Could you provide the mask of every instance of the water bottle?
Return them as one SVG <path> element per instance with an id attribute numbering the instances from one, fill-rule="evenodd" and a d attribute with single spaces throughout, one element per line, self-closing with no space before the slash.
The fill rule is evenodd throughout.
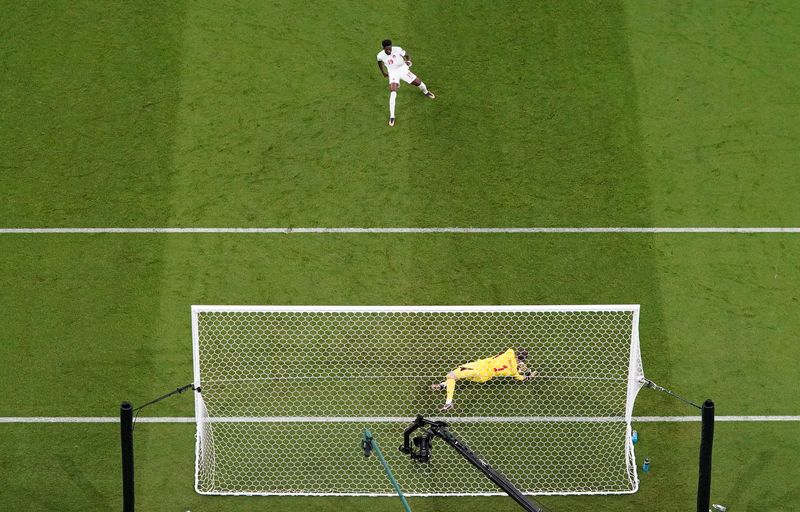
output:
<path id="1" fill-rule="evenodd" d="M 649 458 L 645 458 L 642 467 L 642 469 L 644 473 L 648 473 L 650 469 L 650 463 Z"/>
<path id="2" fill-rule="evenodd" d="M 634 431 L 633 429 L 631 438 L 633 444 L 636 445 L 638 441 L 638 433 L 635 429 Z"/>

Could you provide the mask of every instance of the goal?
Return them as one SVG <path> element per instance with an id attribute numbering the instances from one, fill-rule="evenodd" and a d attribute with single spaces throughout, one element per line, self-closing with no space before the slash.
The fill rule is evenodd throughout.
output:
<path id="1" fill-rule="evenodd" d="M 417 414 L 446 421 L 473 449 L 526 494 L 615 494 L 636 492 L 638 483 L 631 433 L 632 408 L 643 377 L 638 334 L 639 305 L 595 305 L 591 306 L 391 306 L 387 307 L 297 306 L 192 306 L 192 325 L 196 416 L 195 490 L 203 494 L 290 495 L 393 495 L 393 490 L 377 465 L 365 462 L 358 443 L 365 427 L 389 445 L 401 443 L 403 430 Z M 412 496 L 501 494 L 489 481 L 451 450 L 436 450 L 428 464 L 419 465 L 395 449 L 386 449 L 386 456 L 405 492 Z M 454 411 L 439 413 L 445 395 L 430 388 L 458 365 L 521 347 L 529 351 L 528 366 L 540 375 L 527 383 L 499 377 L 485 383 L 457 382 Z"/>

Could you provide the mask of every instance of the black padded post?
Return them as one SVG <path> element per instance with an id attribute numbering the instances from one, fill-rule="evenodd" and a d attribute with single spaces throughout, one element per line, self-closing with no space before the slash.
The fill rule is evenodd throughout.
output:
<path id="1" fill-rule="evenodd" d="M 128 402 L 122 402 L 120 409 L 121 456 L 122 462 L 123 505 L 123 512 L 134 512 L 134 463 L 133 440 L 133 410 L 132 405 Z"/>
<path id="2" fill-rule="evenodd" d="M 704 402 L 702 408 L 702 427 L 699 460 L 699 472 L 697 498 L 697 512 L 705 512 L 709 511 L 711 484 L 712 460 L 712 454 L 714 430 L 714 421 L 715 411 L 714 402 L 709 399 Z"/>

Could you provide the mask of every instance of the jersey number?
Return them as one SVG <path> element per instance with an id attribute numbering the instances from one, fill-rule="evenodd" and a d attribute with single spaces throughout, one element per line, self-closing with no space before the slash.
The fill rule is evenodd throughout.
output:
<path id="1" fill-rule="evenodd" d="M 499 368 L 493 368 L 494 372 L 499 372 L 504 370 L 508 368 L 508 367 L 509 366 L 505 365 Z"/>
<path id="2" fill-rule="evenodd" d="M 394 63 L 394 60 L 392 59 L 388 59 L 387 61 L 390 65 Z"/>

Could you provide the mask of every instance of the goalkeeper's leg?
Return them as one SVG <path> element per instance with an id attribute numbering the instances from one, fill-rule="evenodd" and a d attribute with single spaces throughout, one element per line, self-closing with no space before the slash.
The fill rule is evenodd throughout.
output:
<path id="1" fill-rule="evenodd" d="M 446 384 L 447 395 L 446 396 L 446 404 L 452 404 L 453 399 L 454 395 L 455 387 L 456 380 L 454 372 L 450 372 L 447 377 Z"/>
<path id="2" fill-rule="evenodd" d="M 446 376 L 446 380 L 440 383 L 435 383 L 431 384 L 431 389 L 434 391 L 439 391 L 446 390 L 447 388 L 448 383 L 449 379 L 449 373 L 447 378 Z"/>
<path id="3" fill-rule="evenodd" d="M 461 367 L 448 373 L 445 380 L 442 384 L 434 385 L 439 389 L 445 388 L 447 392 L 445 405 L 440 409 L 443 411 L 449 410 L 453 408 L 453 400 L 456 382 L 458 380 L 464 379 L 473 380 L 479 377 L 479 372 L 471 368 L 465 367 Z"/>

